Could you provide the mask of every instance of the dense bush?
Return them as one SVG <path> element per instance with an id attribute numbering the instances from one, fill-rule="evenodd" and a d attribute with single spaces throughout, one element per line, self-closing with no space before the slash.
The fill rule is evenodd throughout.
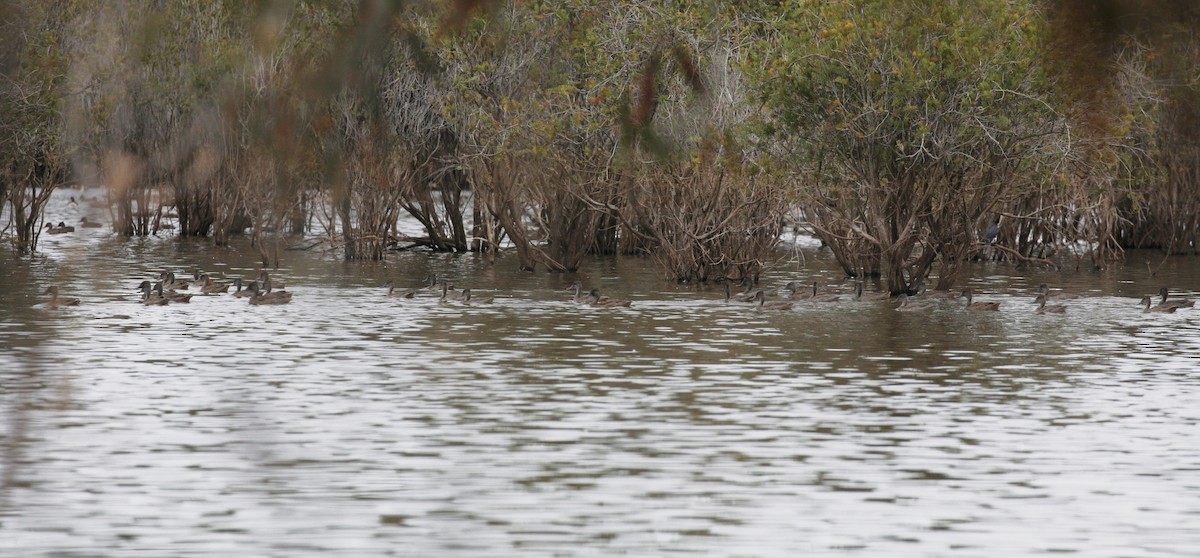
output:
<path id="1" fill-rule="evenodd" d="M 1063 249 L 1088 245 L 1099 262 L 1130 246 L 1195 252 L 1200 231 L 1200 152 L 1195 131 L 1200 97 L 1189 73 L 1196 59 L 1196 7 L 1171 1 L 1170 17 L 1124 17 L 1132 26 L 1088 19 L 1117 0 L 1038 2 L 1031 0 L 880 1 L 860 0 L 671 4 L 619 1 L 511 2 L 349 1 L 231 3 L 30 1 L 6 0 L 0 63 L 0 195 L 18 248 L 35 248 L 42 206 L 54 187 L 65 182 L 105 185 L 117 232 L 130 235 L 156 234 L 166 207 L 178 212 L 180 234 L 225 240 L 248 231 L 265 264 L 277 263 L 286 233 L 320 233 L 348 259 L 379 259 L 396 248 L 483 252 L 493 260 L 510 245 L 521 269 L 577 270 L 588 254 L 647 253 L 675 280 L 692 281 L 753 276 L 766 265 L 789 211 L 825 242 L 848 275 L 885 277 L 889 291 L 907 291 L 933 276 L 942 288 L 955 283 L 961 262 L 979 256 L 1046 262 Z M 425 234 L 406 238 L 395 231 L 402 213 L 419 221 Z M 993 246 L 981 242 L 981 232 L 1004 216 Z M 1105 29 L 1097 41 L 1071 41 Z"/>
<path id="2" fill-rule="evenodd" d="M 809 3 L 778 18 L 768 27 L 759 67 L 763 101 L 769 109 L 768 122 L 774 138 L 798 156 L 790 161 L 801 179 L 795 193 L 814 232 L 830 247 L 849 275 L 884 276 L 892 292 L 910 291 L 937 267 L 942 287 L 953 282 L 957 265 L 980 246 L 979 233 L 1016 199 L 1047 182 L 1067 131 L 1062 118 L 1050 104 L 1050 92 L 1042 68 L 1031 55 L 1037 48 L 1041 21 L 1032 3 L 959 1 L 940 3 L 843 0 Z"/>

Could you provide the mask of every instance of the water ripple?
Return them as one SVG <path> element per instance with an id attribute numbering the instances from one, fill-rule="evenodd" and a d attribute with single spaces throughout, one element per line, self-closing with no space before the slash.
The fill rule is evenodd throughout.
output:
<path id="1" fill-rule="evenodd" d="M 221 251 L 184 241 L 118 239 L 98 234 L 80 246 L 52 246 L 45 260 L 0 265 L 10 295 L 0 310 L 0 402 L 6 417 L 25 416 L 15 486 L 0 493 L 0 551 L 27 556 L 197 556 L 659 555 L 766 556 L 992 556 L 1071 552 L 1088 556 L 1188 556 L 1200 545 L 1194 525 L 1200 513 L 1200 365 L 1200 310 L 1162 316 L 1139 313 L 1133 295 L 1096 278 L 1077 277 L 1075 290 L 1093 294 L 1060 317 L 1034 315 L 1027 284 L 1045 279 L 988 276 L 976 288 L 1003 305 L 1000 313 L 968 313 L 947 300 L 924 312 L 897 313 L 881 301 L 799 305 L 793 312 L 767 313 L 721 302 L 717 290 L 662 286 L 662 291 L 636 292 L 656 272 L 649 262 L 620 261 L 624 278 L 600 261 L 583 279 L 636 302 L 630 309 L 596 309 L 567 302 L 562 277 L 504 272 L 471 259 L 400 257 L 403 273 L 392 267 L 355 267 L 304 254 L 279 274 L 297 296 L 290 306 L 254 307 L 228 296 L 194 298 L 192 304 L 160 308 L 137 305 L 131 285 L 169 265 L 248 276 L 255 272 L 253 252 Z M 415 286 L 430 271 L 500 298 L 485 308 L 440 304 L 432 294 L 409 301 L 386 300 L 379 285 L 390 277 Z M 50 282 L 85 300 L 84 306 L 52 312 L 32 309 L 35 286 Z M 18 422 L 4 421 L 0 441 L 12 447 Z M 102 268 L 81 258 L 85 250 L 111 255 Z"/>

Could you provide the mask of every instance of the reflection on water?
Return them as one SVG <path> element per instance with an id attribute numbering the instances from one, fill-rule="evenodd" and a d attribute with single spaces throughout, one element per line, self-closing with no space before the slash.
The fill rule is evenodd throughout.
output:
<path id="1" fill-rule="evenodd" d="M 224 294 L 160 308 L 137 305 L 134 285 L 163 269 L 202 270 L 229 277 L 255 275 L 254 251 L 172 239 L 124 239 L 93 229 L 44 239 L 45 256 L 26 261 L 0 254 L 0 434 L 11 485 L 0 492 L 0 555 L 25 556 L 366 556 L 631 555 L 796 556 L 1000 556 L 1066 552 L 1087 556 L 1192 556 L 1200 544 L 1200 365 L 1200 309 L 1159 316 L 1140 313 L 1135 300 L 1167 283 L 1184 291 L 1200 267 L 1192 258 L 1168 259 L 1152 280 L 1136 253 L 1122 268 L 1108 271 L 1018 272 L 1006 266 L 976 268 L 978 299 L 1002 301 L 1000 313 L 967 313 L 948 300 L 925 312 L 898 313 L 882 300 L 799 305 L 791 312 L 763 314 L 722 302 L 718 288 L 677 286 L 659 279 L 651 262 L 638 259 L 598 260 L 580 275 L 521 274 L 506 260 L 491 269 L 472 256 L 397 255 L 385 264 L 344 263 L 318 253 L 292 252 L 278 274 L 297 296 L 290 306 L 254 307 Z M 401 301 L 384 297 L 384 280 L 415 287 L 431 272 L 498 300 L 485 308 L 438 304 L 433 294 Z M 823 254 L 805 250 L 806 265 L 785 266 L 764 276 L 764 285 L 812 279 L 850 290 Z M 1087 295 L 1062 316 L 1033 315 L 1033 287 L 1042 282 Z M 562 288 L 577 279 L 635 303 L 631 309 L 595 309 L 573 304 Z M 81 307 L 54 311 L 33 308 L 48 283 L 85 300 Z"/>

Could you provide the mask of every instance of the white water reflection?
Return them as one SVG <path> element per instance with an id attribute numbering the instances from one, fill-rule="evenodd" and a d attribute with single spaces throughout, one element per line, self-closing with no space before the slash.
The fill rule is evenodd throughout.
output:
<path id="1" fill-rule="evenodd" d="M 1150 281 L 1140 260 L 1112 272 L 1016 273 L 1006 267 L 979 267 L 978 298 L 1003 302 L 1000 313 L 967 313 L 948 300 L 925 312 L 899 313 L 881 300 L 798 306 L 791 312 L 763 314 L 720 302 L 719 289 L 691 289 L 662 282 L 648 260 L 598 261 L 578 277 L 520 273 L 474 259 L 406 254 L 384 265 L 346 264 L 316 254 L 296 253 L 278 274 L 297 298 L 288 306 L 254 307 L 228 296 L 196 297 L 190 305 L 140 307 L 132 285 L 163 268 L 253 276 L 253 250 L 163 239 L 126 240 L 91 231 L 74 239 L 46 239 L 48 256 L 31 262 L 3 256 L 0 324 L 3 416 L 27 420 L 14 478 L 0 500 L 0 556 L 495 556 L 499 555 L 1010 556 L 1070 551 L 1083 556 L 1191 556 L 1200 545 L 1200 365 L 1200 310 L 1161 316 L 1139 313 L 1135 299 L 1164 281 L 1180 285 L 1198 269 L 1193 260 L 1180 258 Z M 500 296 L 489 308 L 440 305 L 432 295 L 409 301 L 388 300 L 379 286 L 389 277 L 414 286 L 432 271 L 479 292 Z M 1061 316 L 1033 315 L 1032 287 L 1043 281 L 1089 295 Z M 576 278 L 636 303 L 631 309 L 592 309 L 571 304 L 563 288 Z M 819 253 L 807 253 L 807 266 L 774 270 L 765 280 L 843 283 Z M 53 313 L 32 309 L 38 287 L 52 282 L 85 303 Z M 5 447 L 14 445 L 14 422 L 6 419 L 0 429 Z"/>

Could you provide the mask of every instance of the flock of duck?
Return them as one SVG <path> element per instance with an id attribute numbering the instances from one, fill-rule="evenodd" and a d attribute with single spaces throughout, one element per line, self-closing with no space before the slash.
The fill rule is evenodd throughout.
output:
<path id="1" fill-rule="evenodd" d="M 193 282 L 176 278 L 173 272 L 165 271 L 160 273 L 159 281 L 152 283 L 147 280 L 140 283 L 137 289 L 142 291 L 142 303 L 146 305 L 165 305 L 171 303 L 188 303 L 194 294 L 182 292 L 194 287 L 200 295 L 217 295 L 228 292 L 231 286 L 235 288 L 232 295 L 237 298 L 247 298 L 250 305 L 273 305 L 290 303 L 293 297 L 292 293 L 285 291 L 283 283 L 273 283 L 268 272 L 264 271 L 259 272 L 256 280 L 250 282 L 244 286 L 241 277 L 231 283 L 214 281 L 211 276 L 196 271 L 193 275 Z"/>
<path id="2" fill-rule="evenodd" d="M 256 279 L 245 284 L 240 277 L 230 283 L 216 281 L 211 277 L 198 271 L 193 274 L 193 281 L 178 279 L 172 271 L 162 271 L 156 282 L 142 281 L 136 288 L 141 292 L 140 303 L 149 306 L 159 306 L 174 303 L 188 303 L 194 295 L 218 295 L 234 289 L 231 296 L 248 299 L 250 305 L 274 305 L 291 303 L 293 294 L 285 291 L 283 283 L 273 282 L 267 271 L 260 271 Z M 757 311 L 784 311 L 793 309 L 797 303 L 826 303 L 840 301 L 843 295 L 819 292 L 818 282 L 803 288 L 791 281 L 772 295 L 767 289 L 756 289 L 751 281 L 747 280 L 735 286 L 744 289 L 736 293 L 729 283 L 725 283 L 725 303 L 751 303 Z M 470 289 L 457 290 L 449 283 L 439 281 L 436 276 L 430 276 L 422 288 L 400 289 L 391 280 L 384 284 L 387 298 L 411 299 L 422 293 L 437 295 L 439 302 L 473 306 L 493 303 L 494 297 L 474 297 Z M 996 301 L 975 301 L 972 289 L 968 288 L 958 293 L 943 291 L 929 291 L 921 284 L 913 297 L 901 293 L 896 299 L 899 303 L 895 310 L 906 312 L 931 308 L 932 299 L 964 299 L 964 309 L 974 311 L 999 311 L 1001 303 Z M 573 293 L 572 302 L 600 308 L 632 307 L 632 301 L 603 296 L 596 287 L 585 292 L 581 283 L 577 282 L 564 289 Z M 1068 307 L 1058 302 L 1079 298 L 1079 295 L 1063 292 L 1052 292 L 1046 284 L 1041 284 L 1035 292 L 1036 314 L 1065 313 Z M 1156 305 L 1151 296 L 1142 297 L 1141 304 L 1144 313 L 1172 313 L 1181 308 L 1195 307 L 1195 301 L 1185 298 L 1171 298 L 1167 286 L 1159 290 L 1159 300 Z M 80 299 L 60 296 L 58 286 L 49 286 L 41 293 L 51 298 L 43 305 L 48 308 L 79 306 Z M 863 284 L 856 282 L 851 298 L 855 301 L 863 301 Z M 887 292 L 882 298 L 892 299 Z"/>
<path id="3" fill-rule="evenodd" d="M 494 297 L 474 298 L 469 288 L 465 288 L 460 291 L 456 290 L 453 285 L 446 282 L 439 282 L 437 276 L 430 276 L 425 286 L 417 289 L 397 289 L 392 281 L 385 283 L 384 287 L 388 288 L 387 296 L 392 297 L 410 299 L 422 292 L 440 292 L 439 303 L 460 303 L 466 305 L 481 305 L 493 303 Z M 586 294 L 582 294 L 582 283 L 576 282 L 566 289 L 574 292 L 573 301 L 596 307 L 628 307 L 632 306 L 632 301 L 611 298 L 600 294 L 599 289 L 593 288 Z"/>
<path id="4" fill-rule="evenodd" d="M 139 303 L 148 306 L 162 306 L 172 303 L 189 303 L 195 294 L 206 295 L 217 295 L 230 292 L 230 288 L 234 287 L 233 297 L 246 298 L 251 305 L 269 305 L 286 304 L 291 302 L 293 294 L 283 290 L 283 283 L 274 283 L 266 271 L 260 271 L 256 280 L 243 285 L 243 281 L 240 277 L 231 283 L 218 282 L 213 280 L 211 276 L 197 272 L 193 276 L 193 282 L 177 278 L 173 272 L 163 271 L 155 283 L 145 279 L 134 289 L 141 292 Z M 81 299 L 61 296 L 58 286 L 49 286 L 41 293 L 51 297 L 43 306 L 52 309 L 80 305 Z"/>
<path id="5" fill-rule="evenodd" d="M 76 230 L 75 226 L 67 225 L 64 221 L 60 221 L 57 225 L 47 222 L 43 228 L 50 234 L 54 235 L 72 233 Z M 86 215 L 80 219 L 80 227 L 85 228 L 99 228 L 103 226 L 101 223 L 90 221 Z"/>
<path id="6" fill-rule="evenodd" d="M 801 289 L 797 283 L 789 282 L 777 293 L 782 300 L 768 300 L 768 291 L 763 289 L 755 290 L 749 281 L 744 281 L 737 286 L 744 287 L 743 291 L 735 293 L 729 284 L 725 284 L 725 302 L 757 303 L 755 308 L 761 311 L 780 311 L 791 310 L 797 302 L 808 303 L 837 302 L 842 298 L 840 294 L 818 293 L 819 285 L 815 282 L 808 288 Z M 975 301 L 972 289 L 968 288 L 958 293 L 946 291 L 929 292 L 924 285 L 920 285 L 914 298 L 902 293 L 895 298 L 899 303 L 896 309 L 904 312 L 924 310 L 930 307 L 933 299 L 965 299 L 964 309 L 974 311 L 999 311 L 1001 303 L 996 301 Z M 1050 304 L 1051 301 L 1064 301 L 1079 298 L 1079 295 L 1063 292 L 1051 292 L 1047 284 L 1040 284 L 1035 293 L 1036 314 L 1056 313 L 1066 313 L 1066 304 Z M 1168 287 L 1162 287 L 1159 291 L 1160 301 L 1155 305 L 1151 296 L 1142 297 L 1143 313 L 1172 313 L 1181 308 L 1195 307 L 1195 300 L 1171 298 Z M 863 299 L 863 283 L 855 283 L 852 300 L 859 301 Z M 889 293 L 883 293 L 883 299 L 892 299 Z"/>

